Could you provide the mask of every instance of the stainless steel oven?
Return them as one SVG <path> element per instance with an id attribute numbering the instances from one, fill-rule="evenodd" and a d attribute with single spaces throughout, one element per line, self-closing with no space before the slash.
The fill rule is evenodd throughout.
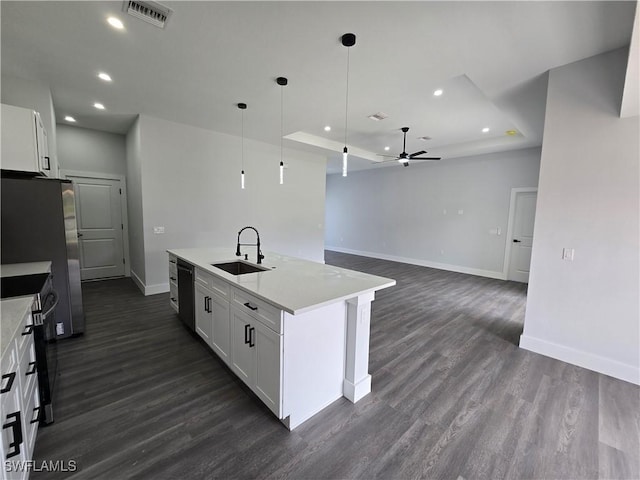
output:
<path id="1" fill-rule="evenodd" d="M 37 274 L 2 277 L 0 281 L 1 288 L 0 297 L 4 298 L 28 295 L 33 295 L 34 299 L 32 307 L 32 314 L 34 325 L 33 329 L 40 400 L 40 424 L 48 424 L 53 422 L 53 395 L 57 373 L 57 349 L 56 336 L 55 309 L 58 303 L 58 296 L 53 287 L 52 275 L 48 273 L 39 273 Z"/>

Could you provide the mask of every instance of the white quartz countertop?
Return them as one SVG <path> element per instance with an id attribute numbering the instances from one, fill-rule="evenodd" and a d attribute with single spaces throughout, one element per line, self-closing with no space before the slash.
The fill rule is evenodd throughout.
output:
<path id="1" fill-rule="evenodd" d="M 31 307 L 35 297 L 30 296 L 14 297 L 0 301 L 0 355 L 4 356 L 6 350 L 14 336 L 17 329 L 21 327 L 22 321 L 27 313 L 31 311 Z"/>
<path id="2" fill-rule="evenodd" d="M 11 264 L 4 264 L 0 265 L 0 276 L 3 278 L 17 276 L 47 273 L 51 273 L 51 261 L 42 261 L 40 262 L 19 263 Z"/>
<path id="3" fill-rule="evenodd" d="M 244 258 L 235 256 L 234 247 L 229 248 L 200 248 L 167 250 L 169 253 L 226 281 L 231 284 L 276 306 L 285 311 L 295 315 L 370 292 L 394 286 L 397 282 L 392 279 L 286 256 L 271 252 L 264 252 L 265 257 L 260 266 L 269 269 L 268 271 L 238 275 L 233 275 L 210 265 L 214 263 L 232 262 Z M 249 254 L 249 263 L 255 264 L 255 249 L 246 248 L 243 252 Z"/>

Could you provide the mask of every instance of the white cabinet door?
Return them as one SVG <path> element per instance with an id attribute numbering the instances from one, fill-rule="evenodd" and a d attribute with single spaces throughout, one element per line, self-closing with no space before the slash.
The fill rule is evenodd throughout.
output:
<path id="1" fill-rule="evenodd" d="M 254 322 L 250 325 L 255 328 L 255 332 L 251 332 L 254 338 L 256 354 L 256 361 L 255 380 L 252 388 L 258 397 L 280 418 L 281 416 L 281 380 L 283 371 L 282 368 L 282 345 L 283 347 L 282 337 L 269 328 L 258 322 Z"/>
<path id="2" fill-rule="evenodd" d="M 212 329 L 211 299 L 213 294 L 207 289 L 199 284 L 195 282 L 195 323 L 196 331 L 205 341 L 209 345 L 211 345 Z"/>
<path id="3" fill-rule="evenodd" d="M 232 306 L 231 311 L 232 342 L 231 346 L 232 356 L 232 369 L 277 416 L 281 418 L 282 352 L 282 336 L 244 312 Z"/>
<path id="4" fill-rule="evenodd" d="M 57 178 L 57 175 L 53 166 L 49 155 L 48 140 L 48 135 L 39 113 L 35 111 L 35 128 L 38 153 L 39 170 L 47 175 L 47 176 Z"/>
<path id="5" fill-rule="evenodd" d="M 224 362 L 230 364 L 230 319 L 229 304 L 228 300 L 220 298 L 217 294 L 212 294 L 210 304 L 212 312 L 212 336 L 211 347 Z"/>
<path id="6" fill-rule="evenodd" d="M 255 359 L 256 349 L 252 348 L 251 333 L 252 323 L 257 323 L 254 319 L 238 309 L 231 307 L 231 314 L 230 318 L 231 326 L 231 350 L 232 360 L 231 367 L 244 383 L 251 387 L 253 385 L 255 373 Z"/>

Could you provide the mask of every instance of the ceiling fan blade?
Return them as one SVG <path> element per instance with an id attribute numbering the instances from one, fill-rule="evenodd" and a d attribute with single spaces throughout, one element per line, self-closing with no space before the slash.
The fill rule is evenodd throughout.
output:
<path id="1" fill-rule="evenodd" d="M 392 159 L 385 160 L 378 162 L 374 162 L 372 163 L 379 164 L 392 162 L 396 162 L 399 160 L 396 158 L 390 158 Z"/>
<path id="2" fill-rule="evenodd" d="M 379 154 L 375 154 L 378 156 L 393 158 L 397 158 L 399 157 L 395 155 Z"/>
<path id="3" fill-rule="evenodd" d="M 413 153 L 409 155 L 409 158 L 413 158 L 413 157 L 421 155 L 427 153 L 427 152 L 423 150 L 421 151 L 420 151 Z"/>
<path id="4" fill-rule="evenodd" d="M 410 160 L 428 160 L 430 161 L 441 160 L 441 157 L 411 157 Z"/>

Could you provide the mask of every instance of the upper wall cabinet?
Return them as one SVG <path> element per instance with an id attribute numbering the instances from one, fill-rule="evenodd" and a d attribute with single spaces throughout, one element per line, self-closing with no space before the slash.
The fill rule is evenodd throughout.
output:
<path id="1" fill-rule="evenodd" d="M 5 170 L 31 172 L 55 178 L 55 170 L 49 157 L 47 132 L 44 127 L 39 113 L 29 109 L 3 104 L 1 108 L 1 154 L 0 167 Z"/>

